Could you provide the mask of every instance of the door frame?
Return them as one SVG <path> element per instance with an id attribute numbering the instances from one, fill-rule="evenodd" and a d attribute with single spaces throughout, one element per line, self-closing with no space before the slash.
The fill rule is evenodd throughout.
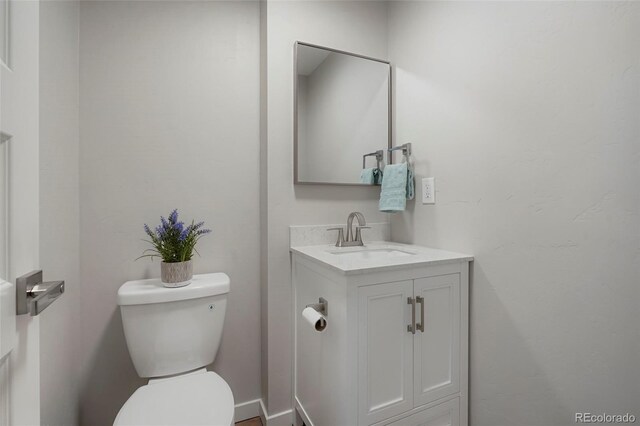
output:
<path id="1" fill-rule="evenodd" d="M 4 64 L 0 64 L 0 106 L 2 117 L 0 130 L 11 136 L 9 152 L 8 228 L 9 260 L 7 281 L 11 284 L 12 311 L 15 312 L 15 277 L 39 268 L 39 62 L 39 21 L 40 5 L 39 0 L 12 1 L 9 7 L 9 67 Z M 10 353 L 1 361 L 0 372 L 9 377 L 1 377 L 0 406 L 9 404 L 9 409 L 0 413 L 0 424 L 23 425 L 36 425 L 40 423 L 40 329 L 39 318 L 23 315 L 16 317 L 14 313 L 15 323 L 15 340 Z"/>

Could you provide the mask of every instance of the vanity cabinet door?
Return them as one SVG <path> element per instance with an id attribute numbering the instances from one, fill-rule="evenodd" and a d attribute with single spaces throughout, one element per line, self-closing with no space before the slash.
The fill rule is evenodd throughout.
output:
<path id="1" fill-rule="evenodd" d="M 414 281 L 414 289 L 416 298 L 417 322 L 422 325 L 423 331 L 416 331 L 414 345 L 414 406 L 417 407 L 458 392 L 460 387 L 460 274 L 450 274 L 441 276 L 418 279 Z"/>
<path id="2" fill-rule="evenodd" d="M 407 300 L 413 297 L 413 281 L 407 281 L 358 287 L 358 424 L 369 425 L 413 409 L 413 334 L 406 328 L 411 322 L 411 306 Z"/>
<path id="3" fill-rule="evenodd" d="M 455 398 L 414 414 L 405 418 L 401 419 L 390 424 L 387 426 L 459 426 L 459 398 Z"/>

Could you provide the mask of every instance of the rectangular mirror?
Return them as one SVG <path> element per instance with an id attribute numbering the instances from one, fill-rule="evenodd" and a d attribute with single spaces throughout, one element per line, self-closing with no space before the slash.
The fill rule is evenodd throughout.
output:
<path id="1" fill-rule="evenodd" d="M 391 68 L 389 62 L 356 54 L 296 41 L 295 47 L 294 98 L 294 183 L 301 184 L 369 185 L 381 183 L 376 170 L 374 178 L 370 179 L 372 170 L 381 167 L 387 151 L 391 146 Z"/>

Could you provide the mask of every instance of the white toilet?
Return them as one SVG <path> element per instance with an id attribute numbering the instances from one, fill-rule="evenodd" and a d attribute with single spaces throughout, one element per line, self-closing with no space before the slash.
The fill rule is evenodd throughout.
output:
<path id="1" fill-rule="evenodd" d="M 214 360 L 221 340 L 230 282 L 229 277 L 222 272 L 194 276 L 191 284 L 181 288 L 165 288 L 159 279 L 131 281 L 122 285 L 118 292 L 118 302 L 120 306 L 126 340 L 131 358 L 139 377 L 150 378 L 148 384 L 137 389 L 120 410 L 113 425 L 185 425 L 231 426 L 234 422 L 234 400 L 230 387 L 219 375 L 205 369 Z"/>

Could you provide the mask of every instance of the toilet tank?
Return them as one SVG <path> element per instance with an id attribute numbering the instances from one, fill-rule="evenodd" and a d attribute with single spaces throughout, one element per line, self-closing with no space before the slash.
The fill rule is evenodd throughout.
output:
<path id="1" fill-rule="evenodd" d="M 223 273 L 213 273 L 194 276 L 190 285 L 179 288 L 167 288 L 157 279 L 130 281 L 122 285 L 118 291 L 118 302 L 121 312 L 125 337 L 130 355 L 139 377 L 159 377 L 182 373 L 209 365 L 214 361 L 221 340 L 230 283 L 229 277 Z"/>

